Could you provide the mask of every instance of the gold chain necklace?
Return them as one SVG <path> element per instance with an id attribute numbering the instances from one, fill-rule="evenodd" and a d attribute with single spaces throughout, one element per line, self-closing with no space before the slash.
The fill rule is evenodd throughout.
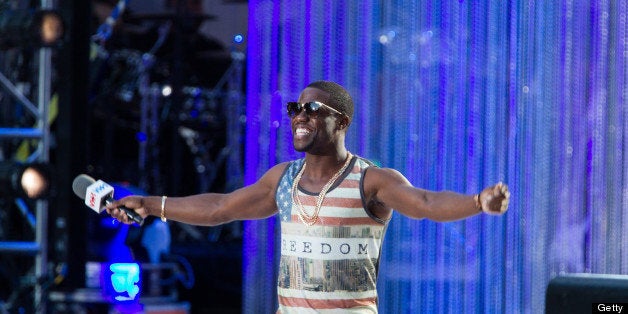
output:
<path id="1" fill-rule="evenodd" d="M 323 203 L 325 197 L 328 191 L 338 178 L 347 168 L 351 160 L 352 156 L 350 152 L 347 152 L 347 157 L 345 162 L 341 169 L 333 175 L 331 179 L 324 185 L 321 191 L 318 196 L 314 212 L 312 216 L 308 215 L 298 195 L 298 184 L 303 174 L 306 167 L 306 162 L 304 162 L 303 166 L 295 178 L 292 188 L 292 195 L 293 201 L 298 205 L 299 209 L 299 217 L 302 222 L 307 225 L 310 226 L 314 225 L 318 220 L 318 216 Z"/>

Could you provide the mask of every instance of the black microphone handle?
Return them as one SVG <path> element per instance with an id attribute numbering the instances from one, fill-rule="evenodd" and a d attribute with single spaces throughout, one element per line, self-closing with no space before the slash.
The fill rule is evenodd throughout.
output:
<path id="1" fill-rule="evenodd" d="M 124 211 L 128 217 L 132 219 L 134 221 L 141 226 L 143 225 L 144 219 L 136 212 L 132 209 L 130 209 L 124 206 L 121 206 L 117 209 Z M 108 205 L 113 202 L 113 199 L 109 198 L 108 197 L 105 201 L 107 205 Z"/>

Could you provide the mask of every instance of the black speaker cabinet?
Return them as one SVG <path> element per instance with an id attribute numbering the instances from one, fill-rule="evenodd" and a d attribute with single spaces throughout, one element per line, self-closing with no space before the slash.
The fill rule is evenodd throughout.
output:
<path id="1" fill-rule="evenodd" d="M 545 312 L 547 314 L 562 313 L 628 313 L 628 275 L 594 274 L 570 274 L 558 276 L 552 279 L 549 283 L 546 291 Z"/>

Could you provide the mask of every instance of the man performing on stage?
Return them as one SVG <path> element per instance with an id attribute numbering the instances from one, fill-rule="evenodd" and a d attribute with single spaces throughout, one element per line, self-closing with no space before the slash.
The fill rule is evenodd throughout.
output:
<path id="1" fill-rule="evenodd" d="M 235 220 L 262 219 L 279 213 L 281 220 L 281 256 L 278 283 L 279 313 L 299 313 L 326 310 L 343 310 L 347 312 L 377 313 L 377 295 L 376 286 L 381 246 L 386 228 L 393 210 L 411 218 L 444 222 L 463 219 L 480 213 L 501 214 L 507 210 L 510 194 L 506 185 L 501 183 L 486 188 L 476 195 L 466 195 L 448 191 L 430 191 L 414 187 L 402 174 L 393 169 L 376 167 L 368 160 L 350 153 L 345 146 L 345 136 L 353 117 L 354 105 L 349 93 L 338 84 L 326 81 L 318 81 L 310 84 L 302 92 L 297 102 L 287 103 L 287 113 L 290 117 L 295 151 L 306 153 L 304 158 L 279 164 L 271 168 L 255 183 L 227 194 L 207 193 L 184 197 L 148 196 L 130 196 L 114 202 L 106 208 L 109 213 L 122 222 L 132 223 L 125 213 L 117 208 L 123 206 L 133 209 L 143 217 L 150 215 L 196 225 L 219 225 Z"/>

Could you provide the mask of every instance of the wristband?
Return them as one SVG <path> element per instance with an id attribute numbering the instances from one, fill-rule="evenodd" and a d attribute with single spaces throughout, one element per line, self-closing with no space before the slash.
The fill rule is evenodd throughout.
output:
<path id="1" fill-rule="evenodd" d="M 474 197 L 473 197 L 476 204 L 476 208 L 479 212 L 483 212 L 483 209 L 480 200 L 479 201 L 480 194 L 478 193 L 479 194 L 475 194 Z"/>
<path id="2" fill-rule="evenodd" d="M 165 205 L 167 197 L 167 196 L 163 195 L 161 199 L 161 221 L 166 223 L 167 219 L 165 215 Z"/>

